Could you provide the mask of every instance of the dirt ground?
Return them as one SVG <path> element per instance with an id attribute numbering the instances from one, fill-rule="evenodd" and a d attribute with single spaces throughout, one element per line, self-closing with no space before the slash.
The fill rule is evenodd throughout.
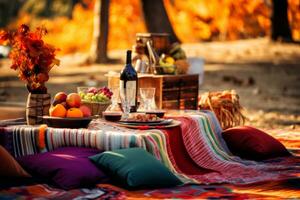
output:
<path id="1" fill-rule="evenodd" d="M 290 130 L 300 130 L 300 45 L 290 44 L 271 43 L 265 38 L 257 39 L 229 42 L 216 42 L 192 44 L 183 44 L 182 46 L 189 57 L 200 57 L 204 59 L 205 63 L 205 70 L 204 81 L 200 88 L 199 94 L 208 91 L 216 91 L 230 89 L 235 89 L 240 96 L 240 102 L 245 109 L 244 113 L 248 119 L 246 123 L 261 128 L 268 129 L 272 129 L 276 128 Z M 68 92 L 75 91 L 77 86 L 98 84 L 98 86 L 105 85 L 107 80 L 104 74 L 111 70 L 118 71 L 122 68 L 122 64 L 93 65 L 85 66 L 81 64 L 85 57 L 85 54 L 75 54 L 62 57 L 62 62 L 60 67 L 56 67 L 51 73 L 51 78 L 47 85 L 50 93 L 54 94 L 59 91 L 64 91 Z M 15 72 L 9 69 L 9 60 L 2 59 L 0 62 L 0 105 L 15 105 L 24 106 L 26 101 L 27 93 L 23 83 L 16 78 Z M 119 59 L 123 59 L 126 51 L 123 50 L 109 52 L 110 57 Z"/>

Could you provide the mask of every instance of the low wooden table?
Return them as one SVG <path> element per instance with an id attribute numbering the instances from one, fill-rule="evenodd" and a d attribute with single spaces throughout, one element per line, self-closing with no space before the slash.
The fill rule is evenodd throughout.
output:
<path id="1" fill-rule="evenodd" d="M 156 88 L 156 93 L 155 98 L 156 104 L 159 109 L 190 109 L 195 110 L 198 106 L 198 101 L 199 79 L 199 74 L 172 75 L 164 75 L 142 74 L 138 74 L 138 88 L 145 87 L 152 87 Z M 105 74 L 108 78 L 108 87 L 119 87 L 119 74 Z"/>

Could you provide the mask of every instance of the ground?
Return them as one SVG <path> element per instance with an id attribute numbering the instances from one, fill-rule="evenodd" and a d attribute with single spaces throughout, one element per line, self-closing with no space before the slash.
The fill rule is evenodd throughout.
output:
<path id="1" fill-rule="evenodd" d="M 204 81 L 200 88 L 200 94 L 207 91 L 216 91 L 228 89 L 235 89 L 240 97 L 240 102 L 245 109 L 244 112 L 248 119 L 246 123 L 260 128 L 269 129 L 300 130 L 300 44 L 290 44 L 272 43 L 266 38 L 246 40 L 231 42 L 216 42 L 192 44 L 183 44 L 182 46 L 189 57 L 202 57 L 205 61 L 205 70 Z M 77 86 L 98 84 L 96 85 L 106 85 L 106 79 L 104 74 L 111 70 L 118 71 L 122 68 L 122 64 L 92 65 L 88 66 L 80 64 L 85 58 L 85 54 L 75 54 L 62 57 L 62 62 L 60 67 L 56 67 L 51 73 L 51 78 L 47 86 L 51 94 L 61 91 L 71 92 L 76 90 Z M 0 105 L 16 105 L 25 106 L 27 94 L 23 83 L 18 80 L 14 71 L 10 70 L 8 60 L 2 59 L 0 62 Z M 114 58 L 123 59 L 126 51 L 109 51 L 109 55 Z"/>

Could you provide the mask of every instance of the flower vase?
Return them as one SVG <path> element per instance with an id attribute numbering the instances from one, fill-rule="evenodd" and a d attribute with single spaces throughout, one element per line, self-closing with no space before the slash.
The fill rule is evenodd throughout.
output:
<path id="1" fill-rule="evenodd" d="M 26 120 L 28 125 L 42 124 L 43 123 L 43 119 L 40 117 L 44 115 L 49 115 L 49 110 L 51 103 L 51 98 L 50 94 L 37 94 L 29 93 L 27 100 L 26 109 Z"/>

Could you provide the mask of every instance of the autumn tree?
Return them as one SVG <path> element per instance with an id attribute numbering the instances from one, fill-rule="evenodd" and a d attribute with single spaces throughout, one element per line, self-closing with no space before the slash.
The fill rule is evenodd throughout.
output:
<path id="1" fill-rule="evenodd" d="M 288 12 L 288 1 L 286 0 L 272 0 L 273 11 L 271 19 L 272 23 L 271 32 L 271 39 L 275 41 L 279 39 L 286 42 L 291 42 L 293 41 L 289 24 L 287 12 Z"/>
<path id="2" fill-rule="evenodd" d="M 166 11 L 163 0 L 141 0 L 144 17 L 146 25 L 148 32 L 159 33 L 169 33 L 170 35 L 170 42 L 180 42 L 173 29 Z"/>
<path id="3" fill-rule="evenodd" d="M 109 23 L 109 7 L 110 1 L 108 0 L 97 0 L 95 1 L 94 10 L 94 25 L 93 36 L 90 51 L 89 56 L 87 60 L 88 63 L 105 63 L 109 61 L 107 54 L 108 35 Z"/>

